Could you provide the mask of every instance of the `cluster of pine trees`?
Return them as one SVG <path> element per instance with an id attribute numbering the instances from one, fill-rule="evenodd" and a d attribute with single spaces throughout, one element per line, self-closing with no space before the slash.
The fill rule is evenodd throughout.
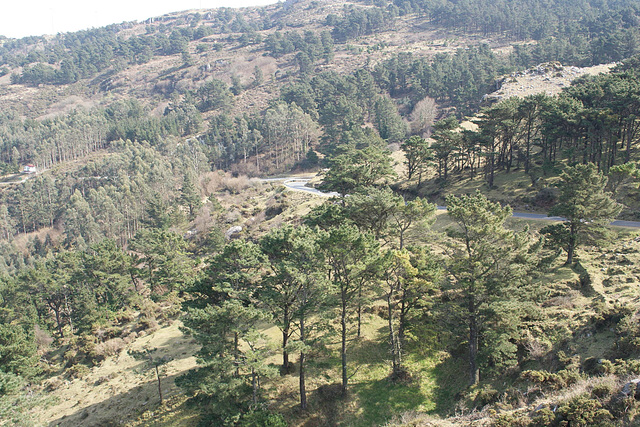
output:
<path id="1" fill-rule="evenodd" d="M 478 130 L 459 131 L 457 121 L 451 117 L 435 124 L 433 138 L 436 142 L 427 149 L 425 140 L 413 139 L 411 144 L 404 144 L 411 162 L 421 155 L 423 160 L 432 155 L 437 162 L 439 178 L 446 180 L 451 173 L 473 175 L 483 173 L 489 186 L 493 187 L 495 171 L 510 171 L 514 169 L 522 169 L 531 176 L 532 182 L 564 163 L 592 163 L 605 172 L 621 173 L 623 165 L 634 161 L 638 140 L 638 98 L 640 92 L 635 58 L 616 67 L 612 73 L 578 79 L 558 96 L 532 95 L 522 98 L 513 97 L 481 110 L 477 120 Z"/>
<path id="2" fill-rule="evenodd" d="M 172 220 L 192 220 L 201 202 L 200 193 L 196 186 L 195 176 L 208 170 L 207 159 L 195 144 L 170 145 L 164 147 L 172 153 L 172 159 L 147 145 L 122 140 L 113 146 L 114 151 L 105 158 L 92 162 L 76 172 L 54 175 L 46 174 L 35 177 L 20 185 L 7 188 L 3 191 L 0 212 L 1 245 L 0 266 L 5 273 L 15 271 L 55 252 L 61 248 L 85 248 L 106 238 L 112 239 L 125 246 L 145 225 L 167 224 Z M 14 237 L 18 234 L 24 234 L 46 229 L 53 234 L 54 228 L 64 230 L 65 235 L 61 241 L 36 238 L 29 243 L 29 251 L 23 252 L 15 248 Z M 183 213 L 179 206 L 185 206 L 188 214 Z"/>

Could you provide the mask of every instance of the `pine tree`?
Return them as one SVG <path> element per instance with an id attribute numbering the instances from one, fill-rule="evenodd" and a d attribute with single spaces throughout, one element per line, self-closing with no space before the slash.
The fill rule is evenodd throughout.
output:
<path id="1" fill-rule="evenodd" d="M 427 166 L 427 161 L 431 158 L 432 152 L 429 148 L 428 142 L 423 138 L 419 136 L 412 136 L 402 143 L 401 148 L 405 154 L 405 164 L 407 167 L 407 178 L 410 180 L 418 173 L 418 185 L 420 185 L 422 181 L 422 174 Z"/>
<path id="2" fill-rule="evenodd" d="M 504 222 L 511 214 L 511 207 L 501 207 L 499 203 L 493 203 L 480 193 L 474 195 L 457 197 L 451 196 L 447 198 L 448 214 L 458 226 L 448 232 L 452 239 L 446 250 L 447 256 L 446 269 L 449 274 L 452 288 L 451 297 L 459 304 L 460 316 L 468 330 L 469 367 L 470 383 L 476 384 L 480 377 L 479 355 L 485 347 L 482 337 L 486 336 L 489 329 L 490 320 L 494 314 L 492 307 L 497 304 L 511 299 L 516 286 L 524 281 L 533 265 L 530 254 L 538 247 L 532 242 L 527 229 L 521 232 L 513 232 L 504 228 Z M 516 353 L 513 346 L 503 351 Z M 500 328 L 492 331 L 499 334 Z"/>
<path id="3" fill-rule="evenodd" d="M 181 199 L 184 204 L 188 207 L 189 211 L 189 218 L 193 218 L 196 213 L 198 208 L 202 206 L 202 202 L 200 194 L 193 181 L 190 175 L 186 174 L 184 178 L 183 184 L 181 192 Z"/>
<path id="4" fill-rule="evenodd" d="M 271 274 L 263 280 L 263 286 L 259 292 L 259 300 L 273 315 L 275 321 L 282 333 L 282 348 L 283 360 L 282 373 L 289 373 L 289 353 L 295 351 L 299 352 L 299 377 L 300 405 L 303 410 L 307 406 L 306 383 L 306 355 L 314 338 L 312 332 L 320 322 L 311 316 L 320 312 L 323 306 L 324 276 L 322 254 L 317 246 L 315 233 L 308 227 L 285 227 L 274 230 L 265 236 L 260 242 L 263 253 L 269 258 L 268 264 Z"/>
<path id="5" fill-rule="evenodd" d="M 603 173 L 598 171 L 594 164 L 589 164 L 566 168 L 561 176 L 559 200 L 557 204 L 550 209 L 549 216 L 560 216 L 566 219 L 563 223 L 543 228 L 541 232 L 547 234 L 558 245 L 567 251 L 567 266 L 572 264 L 576 247 L 585 240 L 601 234 L 605 227 L 620 213 L 622 206 L 616 203 L 611 194 L 605 191 L 607 180 Z"/>
<path id="6" fill-rule="evenodd" d="M 369 146 L 360 150 L 352 149 L 348 149 L 346 153 L 334 157 L 330 162 L 330 170 L 326 173 L 320 188 L 329 191 L 335 191 L 339 193 L 343 196 L 352 192 L 358 188 L 383 184 L 385 183 L 387 179 L 395 175 L 391 163 L 391 159 L 388 152 L 374 146 Z"/>
<path id="7" fill-rule="evenodd" d="M 345 225 L 319 233 L 318 244 L 324 256 L 326 265 L 329 269 L 328 278 L 333 287 L 338 303 L 337 309 L 340 323 L 341 349 L 342 394 L 346 396 L 348 384 L 348 366 L 347 343 L 351 320 L 358 310 L 360 299 L 365 287 L 371 283 L 375 274 L 373 266 L 378 255 L 378 245 L 371 235 L 360 232 L 355 226 Z"/>
<path id="8" fill-rule="evenodd" d="M 266 339 L 258 331 L 258 325 L 271 319 L 269 314 L 260 308 L 256 298 L 262 275 L 265 259 L 256 244 L 236 239 L 228 244 L 221 253 L 211 258 L 201 278 L 187 290 L 191 297 L 184 304 L 185 314 L 183 318 L 185 328 L 202 346 L 198 353 L 201 367 L 178 379 L 177 383 L 189 392 L 211 397 L 209 409 L 219 424 L 228 417 L 246 411 L 251 403 L 258 403 L 260 378 L 272 374 L 265 360 L 271 355 Z"/>

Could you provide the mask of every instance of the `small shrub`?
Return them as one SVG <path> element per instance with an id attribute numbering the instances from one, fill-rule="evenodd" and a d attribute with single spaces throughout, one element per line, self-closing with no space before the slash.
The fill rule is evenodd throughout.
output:
<path id="1" fill-rule="evenodd" d="M 534 426 L 551 426 L 555 420 L 555 416 L 554 412 L 549 409 L 545 407 L 538 410 L 533 413 L 531 417 L 531 424 Z"/>
<path id="2" fill-rule="evenodd" d="M 584 377 L 576 370 L 570 369 L 566 369 L 558 372 L 558 375 L 561 379 L 565 386 L 569 386 L 575 384 Z"/>
<path id="3" fill-rule="evenodd" d="M 619 323 L 617 329 L 617 352 L 616 356 L 621 357 L 626 357 L 640 350 L 640 321 L 639 323 L 637 314 L 625 316 Z"/>
<path id="4" fill-rule="evenodd" d="M 118 313 L 117 313 L 115 321 L 120 324 L 124 324 L 132 322 L 135 320 L 135 314 L 134 312 L 129 310 L 125 310 Z"/>
<path id="5" fill-rule="evenodd" d="M 234 177 L 228 177 L 222 181 L 222 188 L 232 194 L 239 194 L 248 188 L 251 184 L 249 178 L 245 176 L 240 176 L 236 178 Z"/>
<path id="6" fill-rule="evenodd" d="M 287 427 L 287 424 L 282 415 L 273 413 L 263 409 L 254 410 L 242 416 L 238 426 L 245 427 Z"/>
<path id="7" fill-rule="evenodd" d="M 38 351 L 38 355 L 42 355 L 49 351 L 50 347 L 54 340 L 47 331 L 43 330 L 36 324 L 34 328 L 34 336 Z"/>
<path id="8" fill-rule="evenodd" d="M 79 356 L 77 348 L 71 347 L 64 352 L 63 358 L 67 367 L 75 364 L 79 362 Z"/>
<path id="9" fill-rule="evenodd" d="M 600 369 L 602 374 L 609 374 L 614 372 L 615 366 L 612 362 L 606 359 L 602 359 L 600 363 Z"/>
<path id="10" fill-rule="evenodd" d="M 125 344 L 124 340 L 120 338 L 113 338 L 115 339 L 108 340 L 102 343 L 96 344 L 93 351 L 90 355 L 95 361 L 102 361 L 108 357 L 113 356 L 119 353 L 124 348 Z"/>
<path id="11" fill-rule="evenodd" d="M 558 351 L 557 353 L 558 361 L 561 363 L 565 370 L 578 370 L 580 366 L 580 356 L 576 354 L 569 356 L 563 351 Z"/>
<path id="12" fill-rule="evenodd" d="M 139 323 L 139 324 L 143 331 L 146 331 L 146 333 L 152 333 L 159 329 L 159 323 L 154 319 L 141 319 Z"/>
<path id="13" fill-rule="evenodd" d="M 499 394 L 497 390 L 490 385 L 484 385 L 478 392 L 474 401 L 475 405 L 480 407 L 496 402 Z"/>
<path id="14" fill-rule="evenodd" d="M 592 397 L 599 399 L 606 399 L 612 394 L 613 390 L 610 384 L 601 383 L 594 386 L 591 392 Z"/>
<path id="15" fill-rule="evenodd" d="M 562 370 L 556 373 L 552 373 L 547 371 L 541 371 L 529 370 L 523 372 L 520 377 L 524 379 L 540 386 L 555 390 L 559 390 L 573 384 L 577 383 L 582 377 L 579 372 L 572 370 Z"/>
<path id="16" fill-rule="evenodd" d="M 44 386 L 45 391 L 50 392 L 52 392 L 60 388 L 64 383 L 64 381 L 58 377 L 54 377 L 49 379 L 45 381 Z"/>
<path id="17" fill-rule="evenodd" d="M 494 421 L 493 424 L 494 427 L 527 427 L 531 425 L 530 421 L 526 415 L 509 413 L 499 415 Z"/>
<path id="18" fill-rule="evenodd" d="M 526 334 L 523 338 L 521 344 L 531 360 L 538 360 L 545 356 L 549 352 L 550 348 L 550 344 L 539 339 L 534 337 L 528 330 Z"/>
<path id="19" fill-rule="evenodd" d="M 139 307 L 140 317 L 142 319 L 156 319 L 157 313 L 161 311 L 160 306 L 153 301 L 149 300 L 145 300 Z"/>
<path id="20" fill-rule="evenodd" d="M 81 379 L 88 375 L 90 372 L 90 368 L 87 366 L 83 364 L 76 364 L 67 369 L 66 374 L 72 379 Z"/>
<path id="21" fill-rule="evenodd" d="M 603 427 L 614 426 L 611 422 L 613 417 L 607 409 L 602 408 L 602 404 L 597 400 L 591 399 L 585 395 L 581 395 L 570 400 L 559 407 L 557 412 L 562 421 L 560 423 L 561 426 L 582 427 L 594 427 L 596 426 Z"/>
<path id="22" fill-rule="evenodd" d="M 119 335 L 120 335 L 121 331 L 120 329 L 112 326 L 105 327 L 103 326 L 101 327 L 96 327 L 93 331 L 93 335 L 100 341 L 105 341 L 114 338 Z"/>
<path id="23" fill-rule="evenodd" d="M 618 365 L 616 372 L 619 375 L 640 375 L 640 360 L 630 360 L 626 361 L 622 360 L 616 360 L 616 365 Z"/>

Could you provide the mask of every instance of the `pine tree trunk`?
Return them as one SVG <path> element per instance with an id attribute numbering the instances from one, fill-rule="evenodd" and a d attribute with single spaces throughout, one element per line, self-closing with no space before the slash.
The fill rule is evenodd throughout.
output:
<path id="1" fill-rule="evenodd" d="M 286 375 L 289 371 L 289 354 L 286 348 L 288 343 L 289 333 L 289 328 L 287 327 L 283 329 L 282 334 L 283 339 L 282 340 L 282 346 L 283 362 L 281 371 L 281 375 Z"/>
<path id="2" fill-rule="evenodd" d="M 569 241 L 567 249 L 567 255 L 568 253 L 566 264 L 570 266 L 572 264 L 577 238 L 577 232 L 574 227 L 573 223 L 570 227 Z"/>
<path id="3" fill-rule="evenodd" d="M 258 389 L 257 376 L 255 370 L 255 368 L 252 368 L 252 391 L 253 389 L 252 398 L 252 402 L 255 408 L 256 405 L 257 407 L 258 399 L 258 395 L 257 393 Z"/>
<path id="4" fill-rule="evenodd" d="M 61 319 L 60 314 L 60 309 L 56 309 L 55 312 L 56 322 L 58 331 L 61 338 L 64 338 Z"/>
<path id="5" fill-rule="evenodd" d="M 234 335 L 234 358 L 236 367 L 235 376 L 237 377 L 241 376 L 239 374 L 239 336 L 237 332 L 235 332 Z"/>
<path id="6" fill-rule="evenodd" d="M 470 303 L 469 326 L 469 363 L 470 385 L 475 385 L 479 380 L 479 370 L 477 365 L 478 345 L 478 339 L 477 320 L 475 312 L 475 308 L 472 303 Z"/>
<path id="7" fill-rule="evenodd" d="M 347 385 L 348 381 L 347 372 L 347 352 L 346 348 L 347 340 L 347 325 L 346 321 L 347 311 L 346 291 L 343 284 L 342 297 L 341 322 L 341 356 L 342 378 L 342 386 L 341 390 L 344 397 L 347 393 Z"/>
<path id="8" fill-rule="evenodd" d="M 394 374 L 399 370 L 399 362 L 397 353 L 396 349 L 397 349 L 395 332 L 393 322 L 393 305 L 392 303 L 393 293 L 391 290 L 387 296 L 388 314 L 389 342 L 390 346 L 392 361 L 392 368 Z"/>
<path id="9" fill-rule="evenodd" d="M 362 287 L 360 287 L 358 291 L 358 295 L 357 316 L 357 337 L 360 338 L 361 336 L 361 325 L 362 305 L 362 299 L 361 301 L 362 293 Z"/>
<path id="10" fill-rule="evenodd" d="M 300 399 L 300 403 L 301 409 L 305 410 L 307 407 L 306 384 L 305 381 L 305 353 L 301 351 L 299 361 L 299 381 Z M 302 314 L 300 320 L 300 341 L 304 344 L 306 338 L 305 333 L 306 333 L 304 320 L 305 322 L 304 314 Z"/>
<path id="11" fill-rule="evenodd" d="M 160 400 L 160 404 L 164 403 L 163 402 L 163 397 L 161 383 L 161 378 L 159 372 L 159 368 L 157 364 L 155 367 L 157 377 L 158 385 L 159 396 Z"/>

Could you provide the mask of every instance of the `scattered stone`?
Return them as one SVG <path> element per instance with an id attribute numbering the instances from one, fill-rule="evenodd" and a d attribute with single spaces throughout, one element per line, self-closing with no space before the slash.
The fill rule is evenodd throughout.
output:
<path id="1" fill-rule="evenodd" d="M 243 228 L 240 226 L 234 226 L 230 228 L 225 232 L 225 236 L 227 240 L 231 240 L 233 237 L 241 232 L 242 232 Z"/>
<path id="2" fill-rule="evenodd" d="M 640 378 L 637 378 L 630 381 L 624 385 L 620 393 L 626 397 L 628 397 L 633 391 L 634 397 L 636 399 L 640 398 L 640 390 L 638 386 L 639 383 L 640 385 Z"/>

